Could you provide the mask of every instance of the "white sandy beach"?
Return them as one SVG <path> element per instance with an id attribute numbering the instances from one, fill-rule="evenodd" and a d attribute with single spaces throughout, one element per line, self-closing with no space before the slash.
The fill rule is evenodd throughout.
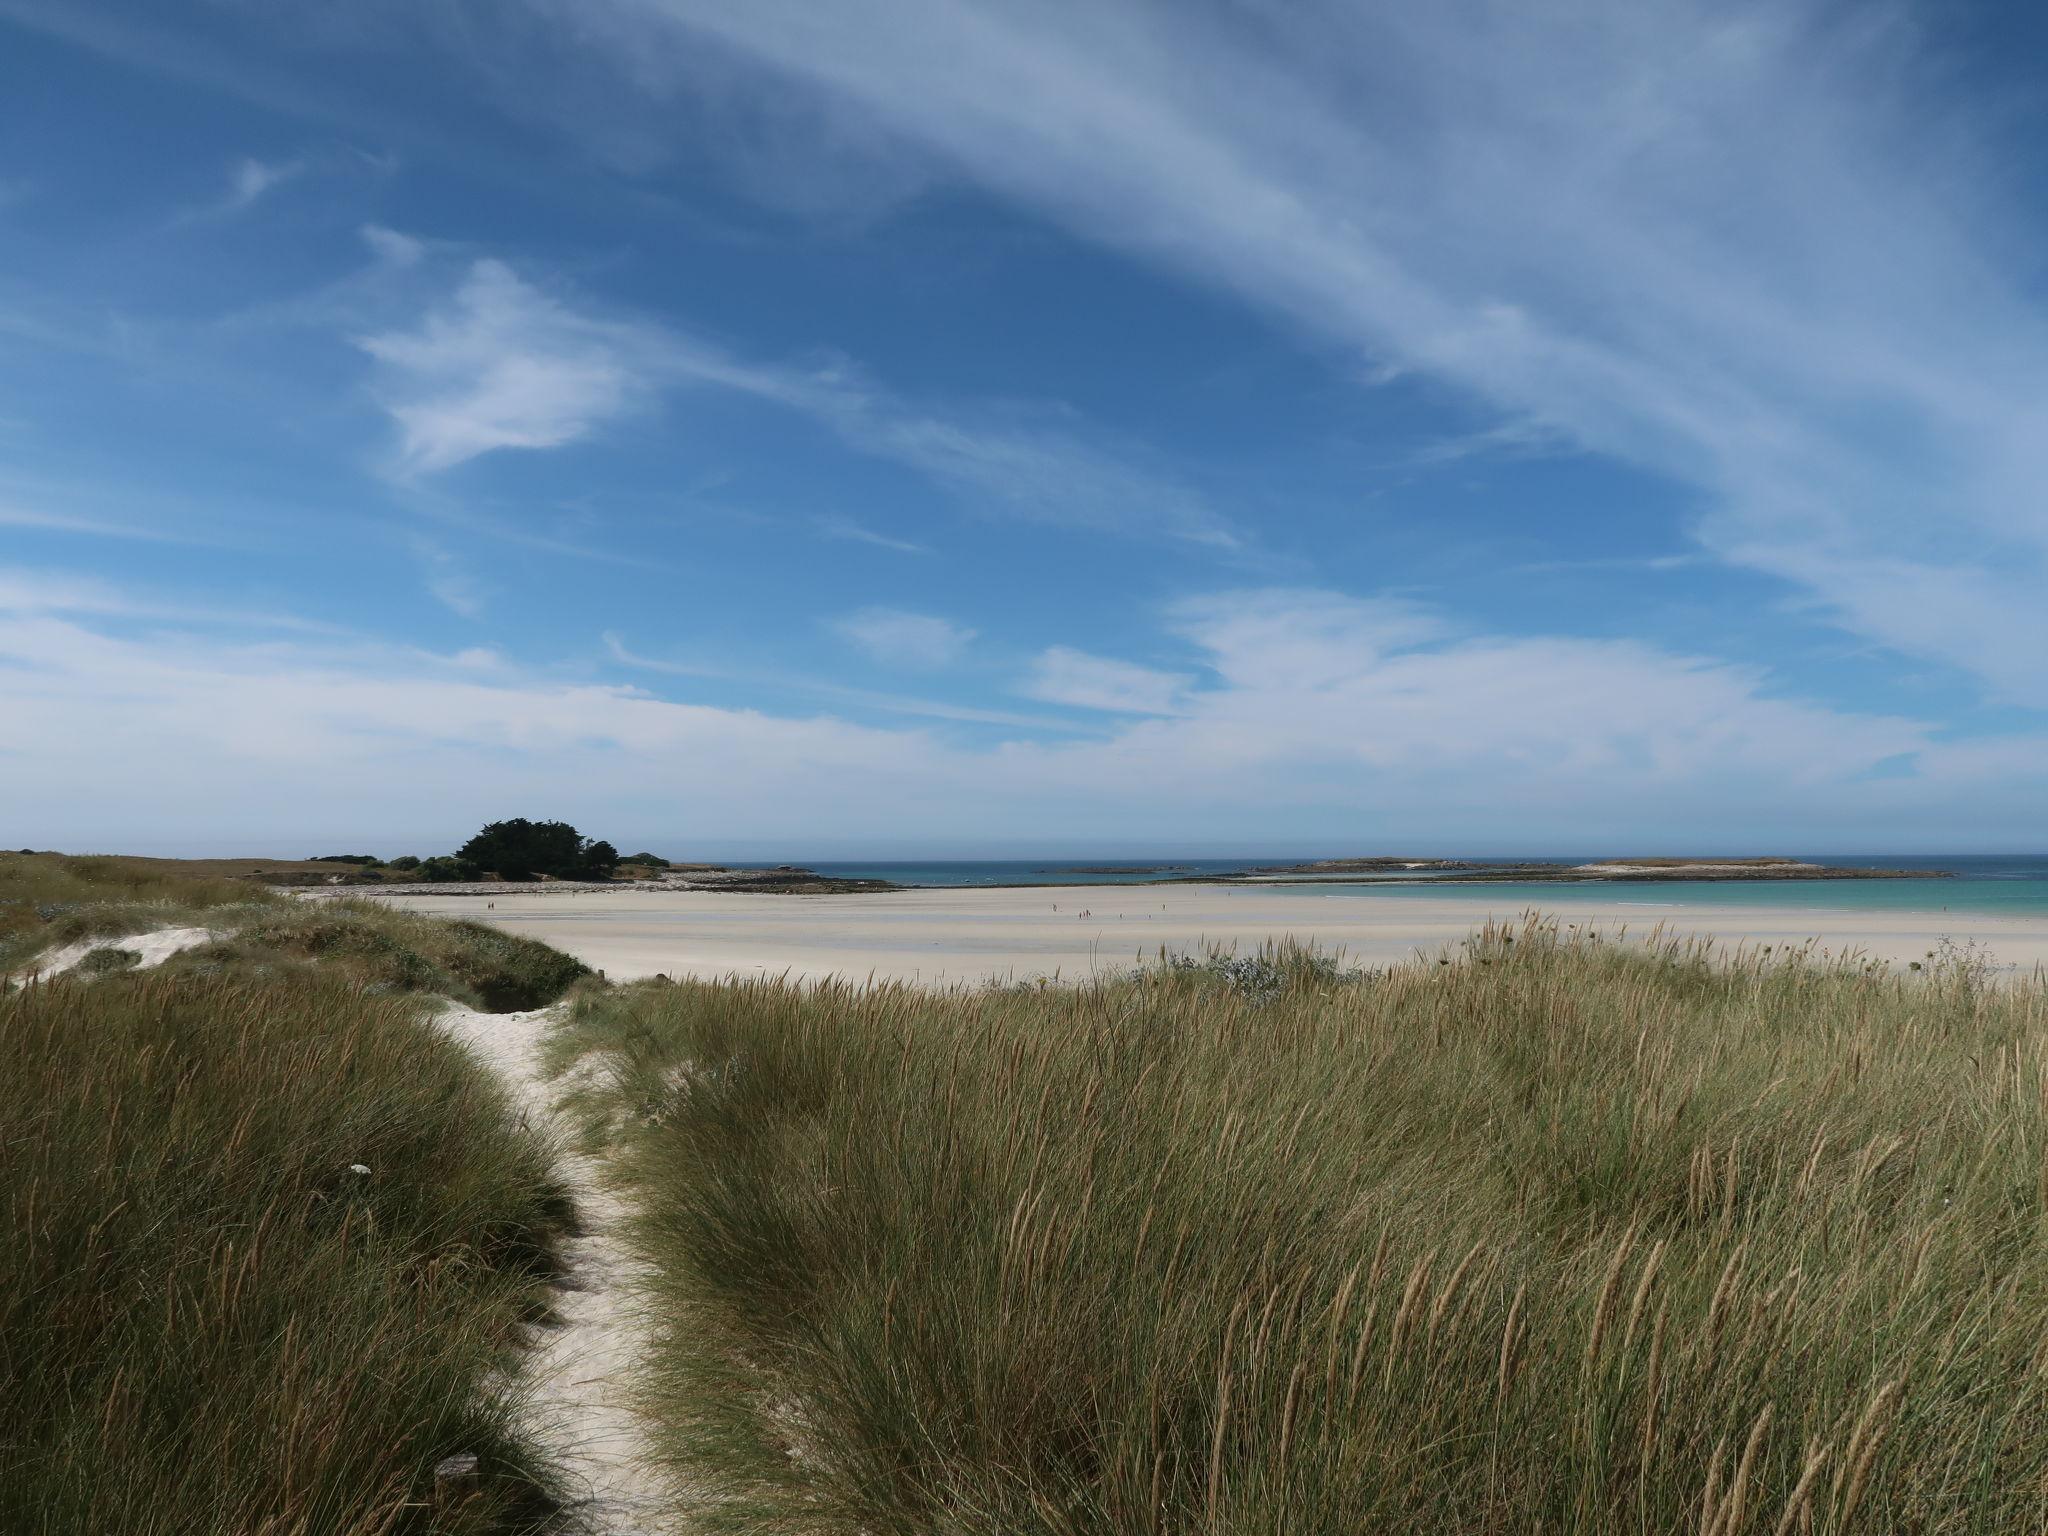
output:
<path id="1" fill-rule="evenodd" d="M 1118 886 L 1016 889 L 923 889 L 871 894 L 805 896 L 641 891 L 566 893 L 508 887 L 489 897 L 381 895 L 408 909 L 486 921 L 565 949 L 617 980 L 656 974 L 709 978 L 786 973 L 795 978 L 897 979 L 935 985 L 1049 977 L 1072 979 L 1127 966 L 1161 948 L 1187 952 L 1215 942 L 1242 949 L 1285 935 L 1343 952 L 1354 964 L 1383 965 L 1452 946 L 1489 918 L 1514 919 L 1524 905 L 1481 890 L 1439 896 L 1195 886 Z M 2048 963 L 2048 920 L 1952 913 L 1694 905 L 1649 906 L 1576 900 L 1553 909 L 1564 921 L 1643 935 L 1654 926 L 1731 943 L 1781 945 L 1814 939 L 1831 952 L 1857 951 L 1901 964 L 1921 958 L 1944 936 L 1976 938 L 2005 966 L 2025 970 Z"/>

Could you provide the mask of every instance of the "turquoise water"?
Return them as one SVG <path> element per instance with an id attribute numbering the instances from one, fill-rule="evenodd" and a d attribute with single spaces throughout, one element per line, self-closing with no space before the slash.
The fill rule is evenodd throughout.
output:
<path id="1" fill-rule="evenodd" d="M 2048 916 L 2048 855 L 1878 855 L 1807 855 L 1833 866 L 1953 871 L 1955 878 L 1848 881 L 1689 882 L 1639 881 L 1576 883 L 1457 883 L 1449 890 L 1487 898 L 1504 909 L 1592 902 L 1607 904 L 1807 907 L 1832 910 L 1952 911 L 2020 916 Z M 1244 860 L 1175 860 L 1159 874 L 1090 874 L 1082 868 L 1124 864 L 1157 867 L 1146 859 L 875 862 L 822 863 L 811 866 L 822 873 L 849 878 L 885 879 L 906 886 L 947 887 L 1125 883 L 1150 879 L 1213 876 L 1300 860 L 1280 857 Z M 1312 886 L 1251 886 L 1246 889 L 1319 890 L 1330 894 L 1396 900 L 1447 889 L 1426 877 L 1395 884 L 1320 882 Z M 1559 856 L 1557 863 L 1581 863 L 1594 856 Z"/>

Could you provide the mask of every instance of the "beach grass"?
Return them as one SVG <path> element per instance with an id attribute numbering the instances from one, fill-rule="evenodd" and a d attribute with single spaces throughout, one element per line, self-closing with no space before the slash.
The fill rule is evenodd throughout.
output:
<path id="1" fill-rule="evenodd" d="M 540 1007 L 556 999 L 577 981 L 592 974 L 580 961 L 551 947 L 480 923 L 410 914 L 367 900 L 282 901 L 248 918 L 215 943 L 188 951 L 172 963 L 182 969 L 203 971 L 215 968 L 272 970 L 309 964 L 387 989 L 430 993 L 463 1001 L 491 1012 Z"/>
<path id="2" fill-rule="evenodd" d="M 161 861 L 104 856 L 75 857 L 0 852 L 0 976 L 18 967 L 40 950 L 99 937 L 113 938 L 161 927 L 223 920 L 230 914 L 245 916 L 258 907 L 282 905 L 283 898 L 245 880 L 181 873 Z"/>
<path id="3" fill-rule="evenodd" d="M 1695 944 L 1620 945 L 1536 921 L 1484 933 L 1448 960 L 1358 975 L 1299 951 L 1172 967 L 1089 986 L 934 994 L 900 987 L 650 983 L 582 996 L 558 1042 L 595 1136 L 617 1144 L 662 1331 L 645 1386 L 664 1452 L 708 1498 L 706 1528 L 856 1533 L 1741 1532 L 2037 1532 L 2048 1513 L 2048 994 L 2038 982 L 1995 986 L 1967 951 L 1908 977 L 1803 951 L 1720 955 Z"/>
<path id="4" fill-rule="evenodd" d="M 0 1530 L 45 1533 L 500 1533 L 539 1527 L 551 1505 L 548 1455 L 517 1426 L 516 1369 L 529 1325 L 545 1305 L 557 1242 L 570 1218 L 548 1144 L 530 1131 L 491 1074 L 429 1021 L 430 999 L 391 984 L 381 937 L 396 932 L 445 971 L 547 990 L 529 956 L 486 966 L 486 947 L 458 932 L 431 939 L 427 920 L 310 909 L 202 881 L 137 886 L 37 860 L 0 869 L 0 894 L 16 953 L 31 954 L 78 933 L 211 921 L 240 928 L 225 944 L 137 972 L 116 939 L 60 979 L 0 989 L 0 1353 Z M 458 1508 L 432 1508 L 436 1461 L 462 1452 L 482 1458 L 482 1491 Z M 358 923 L 358 944 L 293 945 L 284 936 Z"/>
<path id="5" fill-rule="evenodd" d="M 183 953 L 172 964 L 181 973 L 275 974 L 311 966 L 381 988 L 437 994 L 493 1011 L 543 1006 L 590 972 L 579 961 L 545 945 L 478 923 L 420 916 L 365 899 L 290 897 L 240 878 L 182 874 L 176 862 L 112 857 L 0 854 L 0 976 L 28 969 L 37 957 L 64 946 L 100 939 L 116 950 L 124 937 L 168 927 L 206 928 L 216 935 L 214 941 Z M 85 958 L 88 971 L 104 964 L 96 951 Z"/>

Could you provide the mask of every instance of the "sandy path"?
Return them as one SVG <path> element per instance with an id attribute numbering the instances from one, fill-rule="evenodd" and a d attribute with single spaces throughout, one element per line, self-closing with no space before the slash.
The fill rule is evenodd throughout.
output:
<path id="1" fill-rule="evenodd" d="M 93 951 L 104 948 L 126 951 L 139 957 L 132 969 L 151 969 L 183 950 L 210 943 L 221 935 L 212 930 L 200 927 L 166 927 L 139 934 L 94 938 L 57 949 L 42 957 L 29 973 L 28 980 L 48 979 L 73 969 Z"/>
<path id="2" fill-rule="evenodd" d="M 650 1355 L 648 1324 L 637 1300 L 635 1264 L 620 1240 L 625 1206 L 603 1181 L 601 1160 L 576 1150 L 569 1129 L 558 1117 L 552 1087 L 542 1075 L 542 1045 L 557 1009 L 489 1015 L 452 1003 L 438 1017 L 443 1028 L 473 1047 L 504 1080 L 532 1124 L 561 1143 L 560 1172 L 571 1190 L 584 1231 L 566 1244 L 567 1280 L 555 1299 L 559 1325 L 544 1330 L 527 1365 L 529 1424 L 544 1447 L 560 1459 L 569 1480 L 572 1509 L 594 1536 L 651 1536 L 680 1529 L 677 1492 L 657 1470 L 629 1401 L 631 1375 Z"/>
<path id="3" fill-rule="evenodd" d="M 491 906 L 472 897 L 379 895 L 414 910 L 482 920 L 567 950 L 617 980 L 653 974 L 706 977 L 789 973 L 798 978 L 876 976 L 935 984 L 1056 975 L 1069 978 L 1125 967 L 1163 947 L 1186 951 L 1214 941 L 1241 947 L 1287 935 L 1343 950 L 1355 964 L 1386 964 L 1455 944 L 1490 917 L 1513 919 L 1524 901 L 1479 889 L 1441 896 L 1304 889 L 1126 885 L 1027 889 L 927 889 L 857 895 L 787 896 L 708 892 L 494 893 Z M 1817 939 L 1830 951 L 1856 950 L 1899 963 L 1920 959 L 1945 935 L 1978 937 L 2002 964 L 2028 969 L 2048 962 L 2048 920 L 1958 913 L 1693 904 L 1644 905 L 1575 896 L 1550 909 L 1566 921 L 1645 933 L 1655 925 L 1735 943 L 1779 945 Z"/>

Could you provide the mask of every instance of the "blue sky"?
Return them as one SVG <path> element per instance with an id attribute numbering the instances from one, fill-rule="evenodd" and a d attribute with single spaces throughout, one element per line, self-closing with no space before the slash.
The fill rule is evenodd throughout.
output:
<path id="1" fill-rule="evenodd" d="M 0 843 L 188 851 L 433 850 L 496 815 L 562 815 L 613 839 L 715 857 L 1036 851 L 1997 850 L 2048 843 L 2048 340 L 2040 26 L 2019 6 L 1379 3 L 568 0 L 0 4 Z"/>

